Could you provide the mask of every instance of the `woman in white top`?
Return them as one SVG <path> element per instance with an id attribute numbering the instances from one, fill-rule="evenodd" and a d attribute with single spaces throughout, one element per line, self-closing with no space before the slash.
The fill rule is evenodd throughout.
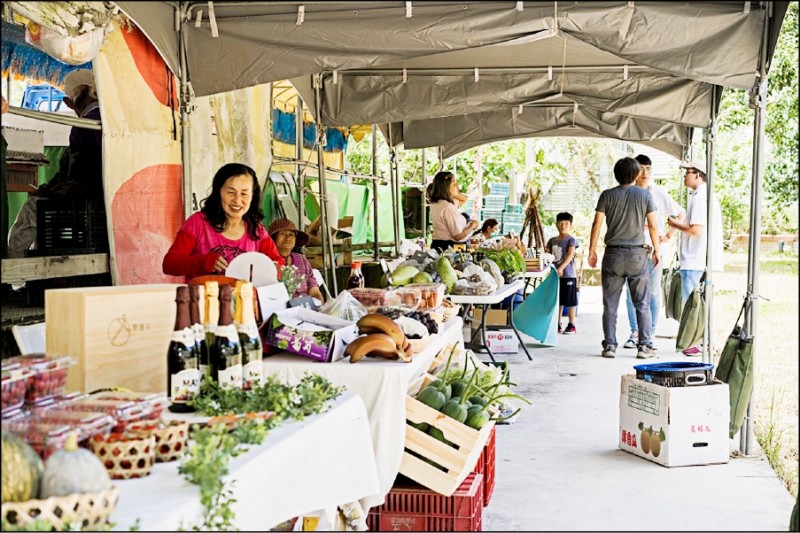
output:
<path id="1" fill-rule="evenodd" d="M 455 204 L 455 200 L 463 196 L 460 192 L 454 175 L 450 172 L 438 172 L 434 177 L 433 181 L 428 188 L 429 203 L 431 204 L 431 211 L 430 216 L 433 229 L 433 235 L 431 247 L 438 250 L 443 250 L 457 243 L 466 241 L 479 224 L 475 219 L 468 223 Z"/>

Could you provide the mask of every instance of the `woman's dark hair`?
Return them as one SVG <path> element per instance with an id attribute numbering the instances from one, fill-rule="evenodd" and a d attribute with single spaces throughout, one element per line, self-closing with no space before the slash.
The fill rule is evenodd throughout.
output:
<path id="1" fill-rule="evenodd" d="M 264 215 L 260 208 L 261 200 L 261 191 L 255 171 L 247 165 L 236 163 L 230 163 L 221 167 L 216 173 L 213 179 L 211 194 L 201 201 L 201 210 L 205 215 L 212 227 L 220 233 L 226 229 L 227 219 L 222 207 L 221 196 L 221 190 L 227 180 L 233 177 L 248 175 L 253 179 L 253 192 L 250 206 L 247 212 L 243 217 L 249 235 L 255 242 L 259 240 L 258 230 L 259 224 L 263 221 Z"/>
<path id="2" fill-rule="evenodd" d="M 455 179 L 454 173 L 447 171 L 441 171 L 435 175 L 432 182 L 428 187 L 427 191 L 430 203 L 435 203 L 441 200 L 445 200 L 452 203 L 453 200 L 449 190 L 451 181 Z"/>
<path id="3" fill-rule="evenodd" d="M 640 165 L 638 161 L 629 157 L 624 157 L 617 161 L 613 169 L 616 181 L 621 185 L 626 185 L 634 182 L 640 171 Z"/>
<path id="4" fill-rule="evenodd" d="M 493 227 L 498 225 L 499 223 L 496 219 L 492 218 L 489 218 L 484 221 L 480 230 L 480 232 L 484 233 L 488 231 L 489 228 Z"/>

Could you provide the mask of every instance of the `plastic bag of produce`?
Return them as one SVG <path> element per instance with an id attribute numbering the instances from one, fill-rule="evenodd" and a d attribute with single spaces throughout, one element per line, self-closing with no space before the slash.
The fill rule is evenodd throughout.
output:
<path id="1" fill-rule="evenodd" d="M 504 279 L 501 271 L 498 265 L 492 260 L 488 258 L 484 258 L 481 263 L 481 265 L 484 269 L 486 271 L 491 274 L 498 286 L 500 286 L 504 283 Z"/>
<path id="2" fill-rule="evenodd" d="M 326 302 L 318 311 L 328 315 L 345 320 L 355 322 L 368 313 L 367 308 L 357 300 L 346 290 L 340 293 L 337 297 Z"/>

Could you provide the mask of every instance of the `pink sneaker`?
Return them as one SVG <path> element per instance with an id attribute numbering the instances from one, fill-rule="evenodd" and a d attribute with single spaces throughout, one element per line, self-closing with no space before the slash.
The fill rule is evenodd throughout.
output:
<path id="1" fill-rule="evenodd" d="M 702 354 L 702 349 L 698 346 L 693 346 L 683 350 L 682 353 L 687 356 L 701 356 Z"/>

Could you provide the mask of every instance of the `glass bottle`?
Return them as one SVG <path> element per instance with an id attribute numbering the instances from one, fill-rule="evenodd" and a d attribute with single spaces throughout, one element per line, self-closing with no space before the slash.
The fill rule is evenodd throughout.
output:
<path id="1" fill-rule="evenodd" d="M 262 385 L 264 380 L 263 357 L 262 345 L 255 317 L 253 289 L 252 283 L 244 281 L 238 281 L 236 285 L 236 316 L 235 321 L 242 351 L 243 378 L 242 385 L 243 390 L 250 390 L 254 387 Z"/>
<path id="2" fill-rule="evenodd" d="M 361 271 L 361 262 L 353 262 L 351 265 L 351 273 L 348 279 L 347 284 L 347 289 L 364 288 L 365 282 L 364 276 Z"/>
<path id="3" fill-rule="evenodd" d="M 202 366 L 201 360 L 201 371 L 203 371 L 206 378 L 214 380 L 216 376 L 212 376 L 212 366 L 210 352 L 214 345 L 215 337 L 215 332 L 219 318 L 219 286 L 217 281 L 207 281 L 205 284 L 205 297 L 204 328 L 206 340 L 206 344 L 209 351 L 209 357 L 206 362 L 206 366 Z"/>
<path id="4" fill-rule="evenodd" d="M 214 344 L 211 353 L 212 378 L 216 380 L 221 388 L 242 388 L 242 354 L 236 327 L 233 323 L 232 310 L 232 297 L 233 287 L 225 284 L 219 287 L 219 318 L 217 326 L 214 332 Z"/>
<path id="5" fill-rule="evenodd" d="M 172 337 L 169 345 L 167 357 L 168 377 L 167 387 L 170 403 L 168 409 L 173 412 L 191 412 L 195 409 L 187 403 L 199 393 L 201 374 L 199 368 L 198 353 L 196 349 L 195 334 L 190 322 L 190 289 L 186 286 L 179 286 L 176 291 L 176 318 Z"/>
<path id="6" fill-rule="evenodd" d="M 209 375 L 210 361 L 209 350 L 204 325 L 204 321 L 201 315 L 205 309 L 205 287 L 198 284 L 189 284 L 190 298 L 190 321 L 195 337 L 196 348 L 198 352 L 199 362 L 199 367 L 202 379 Z"/>

